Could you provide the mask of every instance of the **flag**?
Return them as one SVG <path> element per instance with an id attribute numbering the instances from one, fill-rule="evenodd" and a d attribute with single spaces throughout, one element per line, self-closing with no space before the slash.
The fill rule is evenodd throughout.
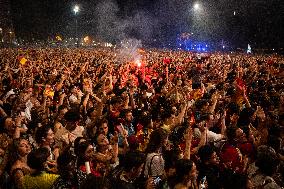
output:
<path id="1" fill-rule="evenodd" d="M 252 52 L 251 47 L 248 43 L 247 54 L 251 54 Z"/>
<path id="2" fill-rule="evenodd" d="M 23 57 L 23 58 L 20 59 L 20 63 L 21 65 L 25 65 L 27 61 L 27 59 Z"/>
<path id="3" fill-rule="evenodd" d="M 62 41 L 62 39 L 58 34 L 56 37 L 56 40 L 61 41 Z"/>

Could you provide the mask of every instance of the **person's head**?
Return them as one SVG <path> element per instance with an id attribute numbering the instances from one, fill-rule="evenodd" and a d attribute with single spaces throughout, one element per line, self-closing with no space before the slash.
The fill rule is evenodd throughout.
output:
<path id="1" fill-rule="evenodd" d="M 256 116 L 255 111 L 253 108 L 244 108 L 240 113 L 240 115 L 238 121 L 238 125 L 240 126 L 244 126 L 249 125 L 254 119 L 255 121 Z"/>
<path id="2" fill-rule="evenodd" d="M 15 122 L 13 119 L 14 118 L 8 117 L 7 116 L 4 120 L 4 127 L 6 131 L 11 132 L 11 133 L 15 131 L 16 127 Z"/>
<path id="3" fill-rule="evenodd" d="M 68 149 L 69 150 L 65 150 L 62 154 L 61 153 L 57 160 L 57 166 L 58 172 L 62 177 L 67 178 L 71 178 L 75 176 L 75 169 L 76 171 L 75 163 L 76 157 L 72 155 L 71 151 Z"/>
<path id="4" fill-rule="evenodd" d="M 228 127 L 226 131 L 226 134 L 228 141 L 232 142 L 233 141 L 237 141 L 244 140 L 242 139 L 246 136 L 245 135 L 242 129 L 235 126 L 230 126 L 232 127 Z"/>
<path id="5" fill-rule="evenodd" d="M 44 170 L 46 166 L 46 162 L 50 154 L 49 150 L 46 148 L 43 147 L 39 148 L 30 152 L 28 155 L 27 160 L 27 164 L 30 168 L 35 170 L 37 172 L 44 171 Z"/>
<path id="6" fill-rule="evenodd" d="M 51 146 L 54 142 L 54 133 L 50 126 L 41 126 L 43 127 L 39 127 L 36 131 L 35 136 L 35 140 L 39 146 Z"/>
<path id="7" fill-rule="evenodd" d="M 219 159 L 216 153 L 211 146 L 207 145 L 206 145 L 204 146 L 203 146 L 199 149 L 198 154 L 200 158 L 202 163 L 208 165 L 218 165 L 219 163 Z"/>
<path id="8" fill-rule="evenodd" d="M 165 161 L 165 167 L 164 165 L 165 172 L 167 176 L 167 177 L 171 177 L 175 175 L 176 171 L 176 162 L 180 159 L 182 159 L 182 155 L 181 157 L 182 151 L 178 148 L 180 147 L 175 146 L 173 149 L 163 152 L 163 157 Z"/>
<path id="9" fill-rule="evenodd" d="M 259 169 L 261 172 L 262 173 L 268 176 L 272 176 L 275 172 L 279 164 L 279 159 L 276 152 L 275 151 L 272 147 L 266 146 L 263 145 L 263 146 L 258 147 L 257 152 L 257 158 L 255 164 Z"/>
<path id="10" fill-rule="evenodd" d="M 72 85 L 70 89 L 71 93 L 76 94 L 78 89 L 77 86 L 73 85 L 73 87 Z"/>
<path id="11" fill-rule="evenodd" d="M 17 149 L 18 155 L 23 157 L 27 155 L 31 152 L 31 146 L 29 142 L 30 141 L 28 141 L 25 139 L 19 139 L 12 141 L 15 142 L 13 143 L 17 145 Z"/>
<path id="12" fill-rule="evenodd" d="M 107 146 L 109 145 L 109 141 L 107 137 L 107 136 L 104 135 L 104 134 L 100 134 L 96 136 L 96 141 L 95 141 L 98 148 L 108 147 Z"/>
<path id="13" fill-rule="evenodd" d="M 130 110 L 126 110 L 125 113 L 125 119 L 127 122 L 131 122 L 133 119 L 132 111 Z"/>
<path id="14" fill-rule="evenodd" d="M 168 141 L 168 132 L 167 134 L 166 130 L 160 128 L 155 130 L 151 133 L 150 138 L 146 151 L 148 153 L 156 152 L 164 146 Z"/>
<path id="15" fill-rule="evenodd" d="M 124 160 L 123 166 L 125 171 L 129 174 L 132 179 L 138 178 L 140 175 L 142 171 L 143 167 L 144 164 L 146 159 L 145 160 L 145 155 L 143 153 L 139 152 L 135 151 L 137 152 L 130 152 L 125 155 Z"/>
<path id="16" fill-rule="evenodd" d="M 180 182 L 187 183 L 189 181 L 195 181 L 197 179 L 198 173 L 195 163 L 190 160 L 186 159 L 181 159 L 177 161 L 176 166 L 176 171 L 177 181 Z"/>
<path id="17" fill-rule="evenodd" d="M 96 109 L 94 108 L 96 107 L 90 107 L 92 108 L 88 109 L 87 114 L 88 117 L 92 118 L 96 117 L 97 113 Z"/>
<path id="18" fill-rule="evenodd" d="M 75 130 L 80 120 L 80 113 L 76 111 L 72 110 L 69 110 L 69 111 L 65 113 L 64 118 L 66 121 L 66 129 L 70 131 L 71 131 Z"/>
<path id="19" fill-rule="evenodd" d="M 68 110 L 67 106 L 63 105 L 59 106 L 58 109 L 59 115 L 65 115 L 68 111 Z"/>
<path id="20" fill-rule="evenodd" d="M 29 143 L 26 139 L 20 138 L 18 139 L 14 139 L 12 145 L 10 146 L 9 153 L 9 161 L 11 164 L 11 165 L 15 163 L 15 161 L 21 159 L 19 158 L 24 157 L 28 155 L 31 151 L 31 147 Z"/>
<path id="21" fill-rule="evenodd" d="M 108 125 L 108 121 L 105 119 L 103 119 L 99 121 L 98 125 L 99 133 L 102 134 L 107 135 L 109 130 Z"/>
<path id="22" fill-rule="evenodd" d="M 94 155 L 94 149 L 93 145 L 89 142 L 88 141 L 84 141 L 80 143 L 79 143 L 74 150 L 76 155 L 78 156 L 78 164 L 81 164 L 87 161 L 91 161 L 93 159 Z"/>
<path id="23" fill-rule="evenodd" d="M 81 143 L 86 141 L 87 140 L 83 137 L 77 137 L 74 142 L 74 149 L 78 149 L 78 145 Z M 78 155 L 76 150 L 74 150 L 75 155 L 78 156 L 79 154 Z"/>

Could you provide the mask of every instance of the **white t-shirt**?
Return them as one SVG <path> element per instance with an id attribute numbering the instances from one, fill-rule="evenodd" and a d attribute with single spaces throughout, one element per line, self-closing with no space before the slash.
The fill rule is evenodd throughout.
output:
<path id="1" fill-rule="evenodd" d="M 218 134 L 207 129 L 206 130 L 206 142 L 209 143 L 215 142 L 220 140 L 224 137 L 223 136 L 222 134 Z M 200 130 L 198 129 L 200 128 L 194 128 L 194 135 L 198 137 L 199 139 L 201 135 L 201 134 Z"/>

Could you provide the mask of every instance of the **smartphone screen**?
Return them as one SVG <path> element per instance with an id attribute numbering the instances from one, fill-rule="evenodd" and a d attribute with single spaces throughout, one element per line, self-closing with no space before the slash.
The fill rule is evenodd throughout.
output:
<path id="1" fill-rule="evenodd" d="M 157 185 L 163 180 L 159 177 L 156 177 L 154 180 L 154 184 Z"/>

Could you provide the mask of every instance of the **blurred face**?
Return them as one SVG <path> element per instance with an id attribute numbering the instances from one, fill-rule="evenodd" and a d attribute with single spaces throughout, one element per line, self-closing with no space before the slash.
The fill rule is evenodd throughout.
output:
<path id="1" fill-rule="evenodd" d="M 47 135 L 45 139 L 44 138 L 45 141 L 44 142 L 49 145 L 52 145 L 54 142 L 54 133 L 50 128 L 49 131 L 48 130 Z"/>
<path id="2" fill-rule="evenodd" d="M 46 106 L 48 106 L 48 107 L 52 105 L 52 102 L 50 98 L 47 98 L 46 101 Z"/>
<path id="3" fill-rule="evenodd" d="M 216 153 L 217 152 L 213 152 L 213 155 L 212 153 L 209 162 L 210 160 L 210 164 L 217 165 L 219 164 L 219 158 Z"/>
<path id="4" fill-rule="evenodd" d="M 107 123 L 103 123 L 99 128 L 99 132 L 102 134 L 107 135 L 108 131 L 108 127 Z"/>
<path id="5" fill-rule="evenodd" d="M 60 113 L 61 115 L 65 115 L 66 112 L 67 114 L 68 110 L 69 109 L 65 108 L 61 110 Z"/>
<path id="6" fill-rule="evenodd" d="M 131 111 L 130 113 L 129 111 L 126 115 L 126 121 L 127 121 L 131 122 L 133 118 Z"/>
<path id="7" fill-rule="evenodd" d="M 94 118 L 95 116 L 96 118 L 97 112 L 96 110 L 95 110 L 91 112 L 90 117 Z"/>
<path id="8" fill-rule="evenodd" d="M 89 145 L 86 150 L 84 156 L 85 160 L 88 161 L 92 160 L 92 159 L 94 156 L 94 149 L 92 145 Z"/>
<path id="9" fill-rule="evenodd" d="M 28 141 L 24 139 L 22 141 L 21 139 L 18 149 L 18 153 L 22 156 L 28 155 L 31 151 L 31 147 Z"/>
<path id="10" fill-rule="evenodd" d="M 245 135 L 242 129 L 238 128 L 236 131 L 236 137 L 239 139 L 243 138 L 244 136 L 245 138 Z"/>
<path id="11" fill-rule="evenodd" d="M 16 126 L 15 123 L 12 118 L 7 118 L 5 121 L 5 129 L 10 132 L 16 131 L 15 130 Z"/>
<path id="12" fill-rule="evenodd" d="M 97 139 L 97 142 L 99 146 L 105 146 L 109 145 L 109 142 L 106 136 L 102 134 L 100 134 Z"/>

